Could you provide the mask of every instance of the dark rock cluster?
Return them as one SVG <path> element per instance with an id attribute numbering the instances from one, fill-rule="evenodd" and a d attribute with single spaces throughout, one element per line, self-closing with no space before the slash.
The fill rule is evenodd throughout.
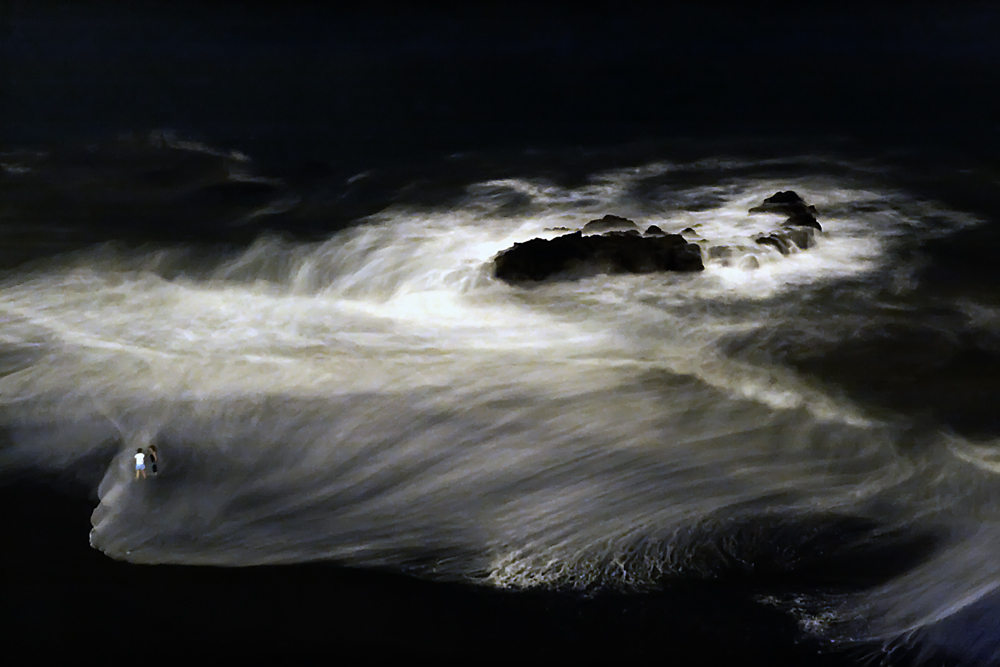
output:
<path id="1" fill-rule="evenodd" d="M 628 232 L 613 231 L 598 235 L 585 236 L 581 231 L 548 240 L 537 238 L 518 244 L 498 255 L 494 261 L 494 276 L 507 282 L 540 281 L 552 277 L 572 278 L 599 273 L 647 273 L 661 271 L 696 271 L 704 269 L 699 245 L 689 243 L 677 234 L 641 236 L 636 229 Z"/>
<path id="2" fill-rule="evenodd" d="M 666 234 L 656 225 L 649 226 L 643 235 L 634 221 L 615 215 L 606 215 L 600 219 L 590 221 L 581 230 L 551 239 L 535 238 L 513 246 L 497 255 L 493 263 L 493 273 L 496 278 L 511 283 L 557 279 L 572 279 L 594 274 L 647 273 L 663 271 L 699 271 L 704 269 L 701 247 L 678 234 Z M 754 239 L 757 244 L 772 247 L 785 256 L 797 249 L 805 250 L 815 245 L 815 235 L 823 230 L 816 218 L 816 210 L 793 191 L 782 191 L 768 198 L 760 205 L 750 209 L 749 213 L 770 213 L 788 216 L 779 229 Z M 727 259 L 734 249 L 727 246 L 714 246 L 708 251 L 711 258 Z"/>
<path id="3" fill-rule="evenodd" d="M 784 255 L 790 254 L 795 247 L 804 250 L 815 246 L 815 232 L 821 232 L 822 228 L 816 218 L 816 207 L 807 204 L 795 191 L 781 191 L 764 200 L 762 204 L 749 209 L 749 214 L 766 213 L 785 215 L 787 219 L 781 224 L 781 229 L 759 236 L 755 240 L 758 244 L 773 247 Z"/>

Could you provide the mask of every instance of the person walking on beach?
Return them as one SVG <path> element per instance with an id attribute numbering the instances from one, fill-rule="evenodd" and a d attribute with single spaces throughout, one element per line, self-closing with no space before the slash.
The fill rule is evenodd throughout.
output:
<path id="1" fill-rule="evenodd" d="M 157 475 L 158 471 L 157 465 L 158 461 L 158 453 L 157 449 L 155 445 L 149 445 L 148 450 L 148 454 L 150 461 L 151 467 L 151 471 L 154 476 Z"/>
<path id="2" fill-rule="evenodd" d="M 140 473 L 143 479 L 147 478 L 144 461 L 145 455 L 142 448 L 138 448 L 137 452 L 134 456 L 135 460 L 136 479 L 139 479 Z"/>

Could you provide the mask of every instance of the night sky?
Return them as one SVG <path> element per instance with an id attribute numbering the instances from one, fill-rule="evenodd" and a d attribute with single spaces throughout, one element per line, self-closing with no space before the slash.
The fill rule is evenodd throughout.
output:
<path id="1" fill-rule="evenodd" d="M 856 2 L 802 6 L 758 5 L 736 9 L 714 3 L 689 3 L 654 9 L 628 3 L 609 3 L 585 11 L 570 5 L 532 4 L 438 5 L 306 3 L 33 3 L 5 2 L 3 142 L 7 145 L 110 136 L 128 130 L 165 127 L 240 148 L 256 157 L 374 159 L 483 147 L 635 141 L 653 137 L 746 135 L 843 136 L 904 141 L 929 135 L 952 141 L 990 127 L 1000 96 L 994 83 L 1000 62 L 1000 12 L 988 3 L 904 3 L 889 9 Z"/>

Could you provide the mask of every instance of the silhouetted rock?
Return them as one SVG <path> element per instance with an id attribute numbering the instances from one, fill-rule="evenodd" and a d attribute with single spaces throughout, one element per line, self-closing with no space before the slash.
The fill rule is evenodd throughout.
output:
<path id="1" fill-rule="evenodd" d="M 809 206 L 798 194 L 793 191 L 781 191 L 763 200 L 763 204 L 750 208 L 749 213 L 771 213 L 786 214 L 790 215 L 799 210 L 805 210 L 815 213 L 815 207 Z"/>
<path id="2" fill-rule="evenodd" d="M 787 239 L 778 234 L 773 234 L 759 237 L 755 240 L 757 244 L 769 246 L 775 248 L 783 255 L 789 255 L 791 251 L 791 247 Z"/>
<path id="3" fill-rule="evenodd" d="M 780 206 L 781 205 L 798 205 L 806 203 L 795 191 L 780 191 L 764 200 L 764 205 Z"/>
<path id="4" fill-rule="evenodd" d="M 815 232 L 812 228 L 804 227 L 799 228 L 788 229 L 757 237 L 754 241 L 758 244 L 772 246 L 784 255 L 790 254 L 794 247 L 805 250 L 814 246 L 815 244 L 814 236 Z"/>
<path id="5" fill-rule="evenodd" d="M 815 246 L 815 233 L 814 228 L 808 227 L 799 227 L 801 228 L 790 229 L 782 233 L 793 243 L 800 249 L 805 250 Z"/>
<path id="6" fill-rule="evenodd" d="M 791 215 L 783 224 L 783 226 L 790 227 L 807 227 L 822 231 L 822 227 L 812 212 L 806 211 L 800 211 Z"/>
<path id="7" fill-rule="evenodd" d="M 600 235 L 585 236 L 580 232 L 565 235 L 549 240 L 537 238 L 517 244 L 499 254 L 494 261 L 494 274 L 496 278 L 508 282 L 539 281 L 554 277 L 570 279 L 598 273 L 648 273 L 660 271 L 698 271 L 704 269 L 700 248 L 676 234 L 657 236 L 641 236 L 636 232 L 611 232 Z"/>
<path id="8" fill-rule="evenodd" d="M 550 240 L 537 238 L 515 245 L 496 256 L 493 267 L 494 277 L 512 283 L 543 280 L 555 278 L 572 279 L 595 274 L 647 273 L 662 271 L 698 271 L 704 268 L 701 248 L 682 235 L 693 236 L 702 242 L 695 227 L 687 227 L 679 234 L 666 234 L 657 225 L 650 225 L 642 235 L 633 221 L 614 215 L 606 215 L 601 219 L 589 221 L 580 232 L 566 234 Z M 762 204 L 750 209 L 750 213 L 769 213 L 787 216 L 780 229 L 759 235 L 754 240 L 757 245 L 772 247 L 783 255 L 813 247 L 816 243 L 815 235 L 823 230 L 815 217 L 816 210 L 793 191 L 781 191 L 764 200 Z M 752 246 L 708 245 L 708 258 L 721 264 L 751 270 L 758 267 L 761 251 Z"/>
<path id="9" fill-rule="evenodd" d="M 638 230 L 638 227 L 634 221 L 622 217 L 609 214 L 600 219 L 591 221 L 585 224 L 582 230 L 584 234 L 597 234 L 610 231 L 617 231 Z"/>
<path id="10" fill-rule="evenodd" d="M 749 214 L 764 213 L 769 213 L 789 216 L 782 225 L 792 227 L 810 227 L 820 231 L 823 229 L 816 218 L 817 211 L 815 207 L 807 204 L 795 191 L 781 191 L 764 200 L 762 204 L 749 209 Z"/>

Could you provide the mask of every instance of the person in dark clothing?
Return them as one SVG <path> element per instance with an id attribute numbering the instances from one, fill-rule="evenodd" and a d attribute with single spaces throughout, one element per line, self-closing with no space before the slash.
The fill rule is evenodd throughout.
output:
<path id="1" fill-rule="evenodd" d="M 157 449 L 155 445 L 149 445 L 148 450 L 148 454 L 150 461 L 151 467 L 151 471 L 153 475 L 157 475 L 158 471 L 158 453 Z"/>

